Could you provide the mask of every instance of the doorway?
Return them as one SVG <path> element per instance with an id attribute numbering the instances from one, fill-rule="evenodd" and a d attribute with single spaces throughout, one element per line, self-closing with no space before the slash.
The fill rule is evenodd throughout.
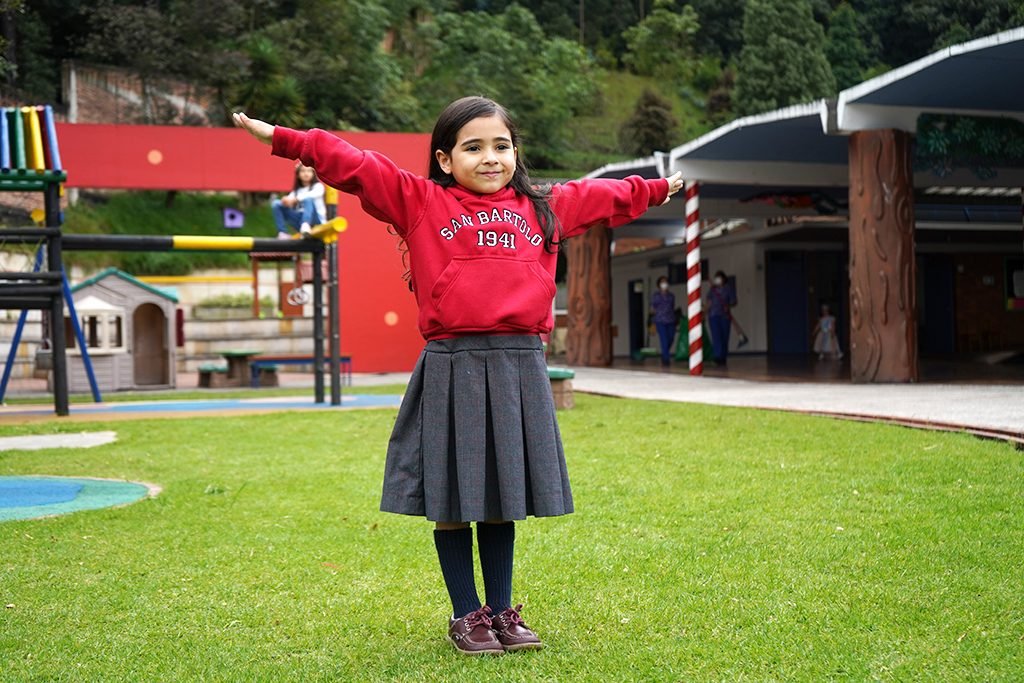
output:
<path id="1" fill-rule="evenodd" d="M 133 344 L 132 348 L 134 384 L 139 386 L 170 385 L 168 354 L 167 319 L 162 309 L 158 305 L 146 303 L 136 308 L 133 315 Z"/>
<path id="2" fill-rule="evenodd" d="M 836 319 L 837 333 L 841 349 L 848 349 L 848 301 L 849 293 L 848 254 L 838 250 L 814 251 L 768 251 L 765 255 L 766 270 L 768 349 L 769 354 L 808 354 L 811 349 L 811 333 L 819 318 L 822 304 L 828 304 Z"/>
<path id="3" fill-rule="evenodd" d="M 917 284 L 919 339 L 919 351 L 928 354 L 953 354 L 955 350 L 956 331 L 955 327 L 955 274 L 953 258 L 948 254 L 927 254 L 918 256 L 918 266 L 919 280 Z"/>
<path id="4" fill-rule="evenodd" d="M 645 345 L 646 328 L 645 319 L 646 308 L 644 304 L 644 279 L 629 280 L 628 287 L 629 354 L 632 359 Z"/>

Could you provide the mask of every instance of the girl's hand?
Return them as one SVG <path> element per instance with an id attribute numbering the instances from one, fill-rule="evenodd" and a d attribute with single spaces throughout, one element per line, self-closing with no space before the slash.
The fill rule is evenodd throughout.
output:
<path id="1" fill-rule="evenodd" d="M 242 112 L 238 112 L 231 115 L 236 126 L 245 130 L 262 143 L 267 144 L 272 144 L 274 126 L 257 119 L 251 119 Z"/>
<path id="2" fill-rule="evenodd" d="M 672 196 L 680 190 L 684 185 L 681 172 L 676 172 L 667 178 L 669 185 L 668 194 L 662 204 L 666 204 L 671 200 Z"/>

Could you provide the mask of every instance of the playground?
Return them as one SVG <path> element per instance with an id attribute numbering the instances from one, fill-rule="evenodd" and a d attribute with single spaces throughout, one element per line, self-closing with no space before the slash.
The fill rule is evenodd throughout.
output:
<path id="1" fill-rule="evenodd" d="M 571 515 L 522 522 L 514 588 L 530 622 L 544 632 L 545 650 L 478 659 L 458 658 L 435 627 L 447 598 L 424 520 L 380 513 L 381 471 L 408 375 L 381 371 L 410 364 L 423 343 L 409 334 L 416 313 L 405 281 L 377 264 L 385 259 L 397 270 L 394 238 L 345 198 L 338 217 L 291 241 L 238 235 L 99 235 L 62 233 L 61 186 L 183 188 L 211 191 L 227 180 L 195 171 L 231 154 L 243 168 L 230 189 L 260 190 L 272 162 L 232 130 L 206 128 L 139 131 L 134 126 L 60 126 L 46 105 L 0 112 L 0 190 L 39 192 L 42 225 L 3 230 L 4 245 L 31 255 L 24 270 L 0 272 L 0 308 L 21 311 L 0 386 L 0 627 L 4 680 L 537 680 L 1013 680 L 1024 671 L 1024 599 L 1019 577 L 1024 558 L 1024 430 L 1018 377 L 991 375 L 978 384 L 855 384 L 834 381 L 849 365 L 795 369 L 783 382 L 738 380 L 720 368 L 701 378 L 700 254 L 689 257 L 691 317 L 678 322 L 691 345 L 678 347 L 676 370 L 646 372 L 643 352 L 612 367 L 547 368 L 555 390 L 577 510 Z M 280 258 L 296 270 L 293 306 L 311 303 L 310 354 L 277 354 L 248 344 L 216 348 L 217 361 L 183 371 L 175 354 L 175 295 L 115 268 L 72 283 L 61 261 L 65 251 L 233 251 L 250 255 L 253 271 L 253 317 L 260 313 L 258 261 Z M 26 397 L 5 395 L 29 309 L 47 311 L 48 327 L 51 366 Z M 376 139 L 404 165 L 415 166 L 422 135 Z M 100 392 L 100 381 L 156 367 L 158 379 Z M 698 231 L 696 182 L 686 187 L 686 231 Z M 75 178 L 61 150 L 76 158 L 108 155 Z M 305 256 L 312 296 L 301 302 Z M 277 372 L 289 365 L 312 366 L 309 374 Z M 775 380 L 765 360 L 758 379 Z"/>
<path id="2" fill-rule="evenodd" d="M 94 477 L 160 483 L 161 493 L 125 507 L 0 524 L 0 603 L 7 677 L 22 679 L 456 680 L 473 675 L 511 680 L 864 679 L 940 678 L 962 680 L 1007 679 L 1022 669 L 1019 573 L 1024 548 L 1022 506 L 1015 504 L 1024 470 L 1011 444 L 967 436 L 764 411 L 582 395 L 561 418 L 578 501 L 577 515 L 529 522 L 520 548 L 529 614 L 544 627 L 551 647 L 540 653 L 470 663 L 453 657 L 444 639 L 417 636 L 445 599 L 440 582 L 409 582 L 435 573 L 422 520 L 377 513 L 383 450 L 395 415 L 392 410 L 347 410 L 341 420 L 319 411 L 276 412 L 250 416 L 27 424 L 3 429 L 9 435 L 116 431 L 116 442 L 85 449 L 0 451 L 0 475 Z"/>

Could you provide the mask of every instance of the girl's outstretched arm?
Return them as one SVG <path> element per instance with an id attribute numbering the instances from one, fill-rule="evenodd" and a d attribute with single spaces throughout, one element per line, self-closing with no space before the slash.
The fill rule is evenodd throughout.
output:
<path id="1" fill-rule="evenodd" d="M 270 145 L 272 142 L 274 126 L 258 119 L 253 119 L 247 116 L 242 112 L 237 112 L 232 115 L 235 125 L 245 130 L 262 143 Z"/>
<path id="2" fill-rule="evenodd" d="M 682 172 L 677 172 L 666 178 L 668 179 L 669 185 L 668 194 L 662 204 L 666 204 L 671 200 L 672 196 L 678 192 L 683 187 Z"/>
<path id="3" fill-rule="evenodd" d="M 683 185 L 680 172 L 667 178 L 657 179 L 646 179 L 635 175 L 624 179 L 586 179 L 553 186 L 551 204 L 562 228 L 561 238 L 569 238 L 596 226 L 615 227 L 633 221 L 654 206 L 666 203 Z"/>

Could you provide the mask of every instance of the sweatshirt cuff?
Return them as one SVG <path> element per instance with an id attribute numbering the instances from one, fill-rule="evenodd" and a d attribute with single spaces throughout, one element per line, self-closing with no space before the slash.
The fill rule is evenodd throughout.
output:
<path id="1" fill-rule="evenodd" d="M 649 203 L 649 207 L 661 205 L 668 198 L 669 183 L 668 179 L 660 178 L 661 179 L 647 180 L 651 187 L 651 194 Z"/>
<path id="2" fill-rule="evenodd" d="M 305 142 L 306 133 L 298 131 L 278 125 L 274 129 L 272 140 L 272 154 L 277 156 L 295 160 L 300 159 L 302 150 Z"/>

